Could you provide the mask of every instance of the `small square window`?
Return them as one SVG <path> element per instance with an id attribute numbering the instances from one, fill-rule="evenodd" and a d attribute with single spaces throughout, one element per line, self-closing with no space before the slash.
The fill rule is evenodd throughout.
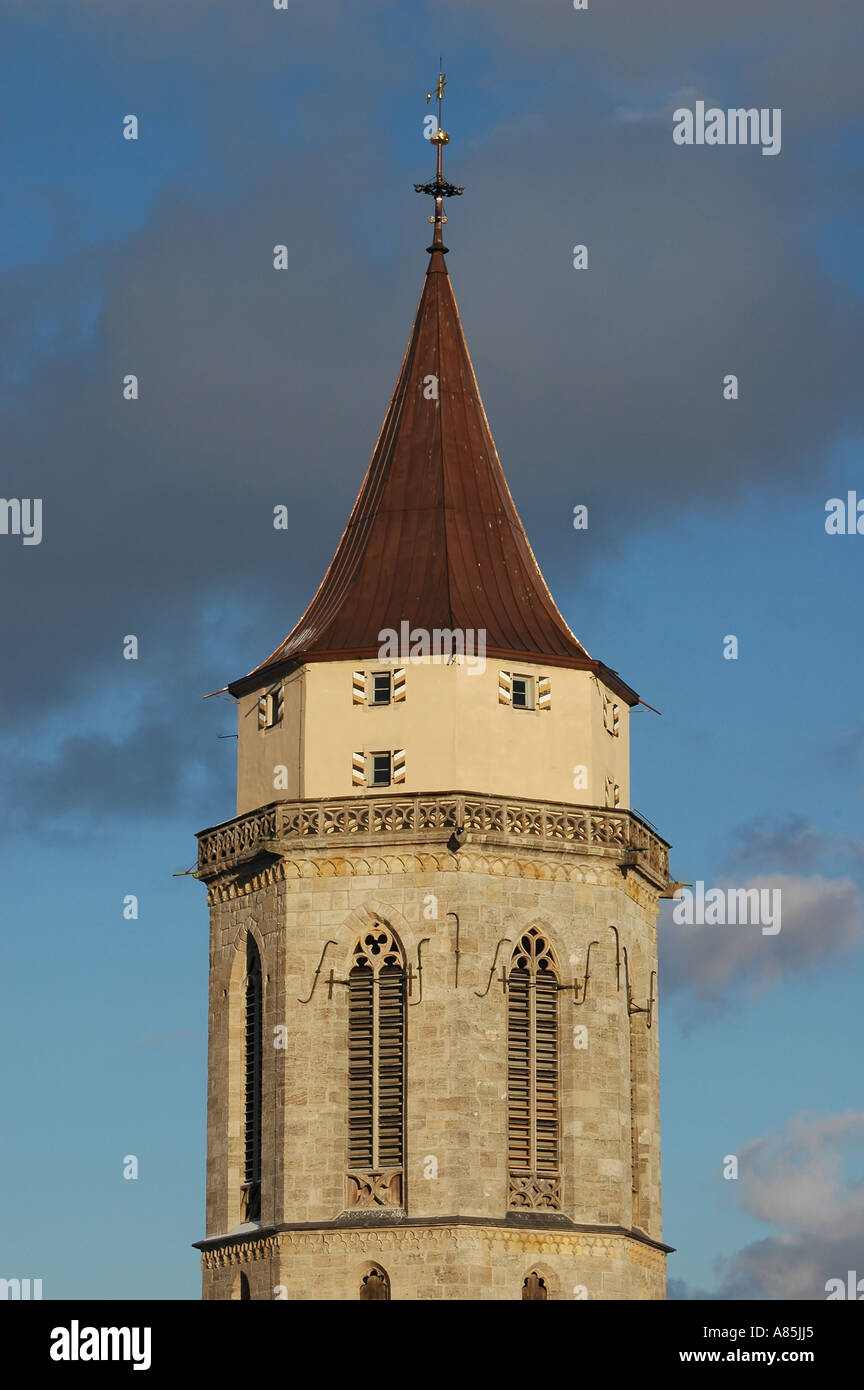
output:
<path id="1" fill-rule="evenodd" d="M 391 752 L 380 752 L 371 754 L 370 781 L 370 786 L 389 786 L 391 782 Z"/>
<path id="2" fill-rule="evenodd" d="M 375 672 L 371 678 L 371 694 L 370 703 L 374 705 L 385 705 L 391 703 L 392 691 L 392 676 L 390 672 Z"/>
<path id="3" fill-rule="evenodd" d="M 531 677 L 514 675 L 512 679 L 512 706 L 516 708 L 533 709 L 533 681 Z"/>

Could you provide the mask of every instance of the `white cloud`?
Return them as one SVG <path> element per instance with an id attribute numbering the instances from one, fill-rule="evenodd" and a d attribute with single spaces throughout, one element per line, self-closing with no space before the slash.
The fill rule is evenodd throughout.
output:
<path id="1" fill-rule="evenodd" d="M 741 881 L 719 880 L 715 886 L 722 888 L 780 889 L 782 909 L 781 930 L 775 935 L 765 935 L 757 925 L 676 925 L 671 919 L 673 905 L 664 905 L 660 927 L 661 960 L 660 981 L 665 992 L 688 993 L 687 1013 L 693 1015 L 692 1000 L 708 1006 L 715 1012 L 742 994 L 753 999 L 784 980 L 838 963 L 864 944 L 864 896 L 856 882 L 849 877 L 835 878 L 777 874 Z"/>
<path id="2" fill-rule="evenodd" d="M 828 1279 L 846 1280 L 848 1269 L 864 1274 L 864 1181 L 848 1177 L 845 1167 L 864 1141 L 864 1111 L 850 1111 L 821 1118 L 803 1114 L 794 1117 L 783 1130 L 760 1137 L 741 1150 L 738 1183 L 728 1184 L 749 1216 L 782 1228 L 778 1233 L 749 1245 L 733 1256 L 716 1262 L 721 1284 L 713 1296 L 722 1299 L 825 1300 Z M 689 1296 L 676 1287 L 675 1297 Z"/>

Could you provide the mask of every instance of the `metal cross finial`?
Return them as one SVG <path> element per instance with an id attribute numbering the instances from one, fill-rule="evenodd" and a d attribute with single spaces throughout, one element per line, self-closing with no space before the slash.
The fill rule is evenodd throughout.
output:
<path id="1" fill-rule="evenodd" d="M 437 147 L 436 177 L 433 183 L 415 185 L 415 191 L 431 195 L 435 200 L 435 213 L 428 219 L 434 228 L 432 245 L 427 248 L 428 252 L 439 251 L 446 253 L 448 249 L 443 243 L 443 226 L 448 220 L 443 211 L 443 198 L 461 195 L 464 190 L 445 181 L 443 177 L 443 146 L 449 143 L 449 136 L 442 126 L 442 108 L 446 77 L 444 73 L 441 59 L 439 59 L 439 72 L 435 92 L 427 91 L 426 98 L 427 105 L 435 97 L 437 101 L 437 130 L 429 136 L 430 142 Z"/>
<path id="2" fill-rule="evenodd" d="M 439 56 L 439 74 L 434 95 L 437 99 L 438 105 L 438 124 L 440 129 L 442 118 L 442 104 L 444 92 L 446 85 L 446 76 L 443 72 L 442 67 L 442 60 Z M 430 90 L 427 94 L 426 100 L 427 104 L 433 99 L 433 94 Z"/>

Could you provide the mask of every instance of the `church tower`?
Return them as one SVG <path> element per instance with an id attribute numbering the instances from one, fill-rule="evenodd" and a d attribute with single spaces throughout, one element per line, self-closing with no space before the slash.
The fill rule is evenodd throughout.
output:
<path id="1" fill-rule="evenodd" d="M 237 816 L 200 834 L 197 876 L 207 885 L 210 918 L 207 1236 L 200 1243 L 205 1299 L 663 1299 L 666 1249 L 661 1233 L 656 921 L 659 897 L 668 891 L 668 844 L 629 807 L 629 713 L 639 698 L 614 670 L 588 655 L 559 612 L 538 567 L 505 480 L 476 382 L 446 264 L 444 199 L 463 192 L 443 179 L 440 76 L 436 179 L 417 188 L 434 198 L 433 241 L 410 340 L 366 477 L 324 580 L 291 633 L 259 666 L 227 687 L 239 705 Z"/>

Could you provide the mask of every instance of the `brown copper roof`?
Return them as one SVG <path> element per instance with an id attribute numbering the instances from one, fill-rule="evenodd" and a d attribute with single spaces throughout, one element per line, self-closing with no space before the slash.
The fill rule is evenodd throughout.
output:
<path id="1" fill-rule="evenodd" d="M 290 634 L 250 675 L 228 687 L 235 695 L 256 687 L 285 667 L 312 660 L 374 658 L 381 644 L 379 633 L 407 621 L 413 629 L 485 630 L 488 656 L 595 669 L 608 681 L 615 675 L 589 657 L 562 617 L 540 572 L 509 490 L 485 414 L 442 250 L 432 252 L 406 355 L 369 468 L 332 561 L 315 596 Z M 616 677 L 611 681 L 632 704 L 639 698 Z M 437 378 L 438 399 L 430 398 L 430 377 Z"/>

